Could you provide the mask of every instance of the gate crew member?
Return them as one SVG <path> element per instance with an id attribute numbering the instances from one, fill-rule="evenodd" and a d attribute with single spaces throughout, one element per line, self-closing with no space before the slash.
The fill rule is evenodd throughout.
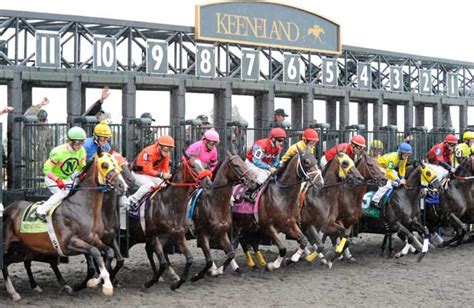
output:
<path id="1" fill-rule="evenodd" d="M 444 141 L 438 144 L 434 145 L 428 153 L 427 158 L 430 163 L 441 166 L 445 169 L 452 173 L 454 173 L 456 169 L 452 165 L 452 157 L 454 149 L 458 142 L 458 138 L 452 134 L 448 134 L 445 138 Z"/>
<path id="2" fill-rule="evenodd" d="M 213 129 L 209 129 L 203 135 L 202 139 L 190 145 L 186 150 L 187 155 L 191 156 L 198 157 L 201 162 L 209 166 L 210 171 L 214 170 L 217 164 L 218 156 L 216 145 L 220 142 L 220 138 L 218 132 Z"/>
<path id="3" fill-rule="evenodd" d="M 333 147 L 329 150 L 325 152 L 320 161 L 321 168 L 323 168 L 336 156 L 337 152 L 343 152 L 349 156 L 353 160 L 355 160 L 355 156 L 361 152 L 366 146 L 366 142 L 365 138 L 361 135 L 354 135 L 351 139 L 351 143 L 342 143 L 337 145 Z"/>
<path id="4" fill-rule="evenodd" d="M 171 136 L 163 135 L 158 138 L 157 142 L 144 148 L 137 157 L 136 162 L 132 168 L 135 181 L 140 187 L 135 193 L 128 198 L 128 203 L 131 210 L 136 210 L 140 201 L 147 193 L 152 191 L 154 187 L 158 187 L 162 185 L 164 181 L 170 179 L 172 176 L 170 172 L 170 152 L 175 146 L 175 141 Z"/>
<path id="5" fill-rule="evenodd" d="M 69 194 L 69 190 L 66 190 L 66 186 L 72 185 L 75 173 L 79 172 L 86 166 L 86 152 L 83 146 L 86 135 L 85 131 L 79 127 L 73 127 L 68 130 L 67 137 L 68 141 L 64 144 L 56 147 L 52 149 L 49 155 L 49 159 L 44 164 L 43 172 L 45 175 L 45 184 L 53 194 L 49 199 L 37 208 L 37 212 L 36 214 L 39 219 L 46 221 L 46 216 L 49 210 L 56 204 L 60 202 Z"/>

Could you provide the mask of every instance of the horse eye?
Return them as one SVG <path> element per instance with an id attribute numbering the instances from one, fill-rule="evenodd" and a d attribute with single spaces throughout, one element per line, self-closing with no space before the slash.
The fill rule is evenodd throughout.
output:
<path id="1" fill-rule="evenodd" d="M 346 168 L 349 166 L 349 162 L 347 160 L 343 160 L 341 164 L 341 167 L 345 169 Z"/>
<path id="2" fill-rule="evenodd" d="M 104 169 L 108 169 L 109 168 L 109 164 L 107 162 L 103 162 L 101 165 L 101 168 Z"/>
<path id="3" fill-rule="evenodd" d="M 432 175 L 430 171 L 427 171 L 426 174 L 427 177 L 431 177 Z"/>

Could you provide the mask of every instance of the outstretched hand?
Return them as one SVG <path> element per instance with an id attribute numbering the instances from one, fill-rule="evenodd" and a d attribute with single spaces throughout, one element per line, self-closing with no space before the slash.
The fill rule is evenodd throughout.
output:
<path id="1" fill-rule="evenodd" d="M 110 90 L 108 86 L 104 86 L 104 88 L 102 89 L 100 101 L 102 102 L 109 97 L 110 93 Z"/>
<path id="2" fill-rule="evenodd" d="M 49 99 L 46 97 L 44 97 L 40 103 L 40 107 L 43 107 L 49 104 Z"/>
<path id="3" fill-rule="evenodd" d="M 0 109 L 0 115 L 11 112 L 15 109 L 14 108 L 9 106 L 6 106 Z"/>

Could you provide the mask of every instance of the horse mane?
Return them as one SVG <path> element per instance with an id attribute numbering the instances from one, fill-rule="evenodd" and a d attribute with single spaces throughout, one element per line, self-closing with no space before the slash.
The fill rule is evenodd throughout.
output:
<path id="1" fill-rule="evenodd" d="M 287 161 L 280 166 L 275 174 L 278 177 L 280 177 L 286 170 L 293 160 L 295 160 L 300 153 L 298 152 L 297 154 L 292 157 L 289 161 Z"/>
<path id="2" fill-rule="evenodd" d="M 73 196 L 75 193 L 79 191 L 78 186 L 79 188 L 86 177 L 86 176 L 90 168 L 94 165 L 95 161 L 95 156 L 93 156 L 93 159 L 89 160 L 86 164 L 86 165 L 83 169 L 78 175 L 79 181 L 74 181 L 72 186 L 67 197 Z"/>
<path id="3" fill-rule="evenodd" d="M 225 160 L 226 159 L 219 161 L 218 162 L 215 168 L 212 173 L 213 173 L 213 177 L 212 178 L 214 179 L 218 172 L 220 168 L 223 164 L 223 163 Z"/>

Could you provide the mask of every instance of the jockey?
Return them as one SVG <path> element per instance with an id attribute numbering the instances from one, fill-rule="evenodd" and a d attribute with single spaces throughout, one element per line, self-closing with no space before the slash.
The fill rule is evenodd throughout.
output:
<path id="1" fill-rule="evenodd" d="M 328 163 L 336 156 L 337 152 L 343 152 L 349 156 L 350 158 L 354 160 L 356 155 L 366 147 L 366 142 L 365 138 L 361 135 L 354 135 L 351 139 L 351 143 L 345 143 L 339 144 L 333 147 L 329 150 L 325 152 L 323 156 L 321 157 L 320 164 L 323 169 L 327 163 Z"/>
<path id="2" fill-rule="evenodd" d="M 430 163 L 441 166 L 450 172 L 454 173 L 456 169 L 452 165 L 452 157 L 454 148 L 458 142 L 458 138 L 452 134 L 448 134 L 445 138 L 444 141 L 438 144 L 434 145 L 428 153 L 427 158 Z"/>
<path id="3" fill-rule="evenodd" d="M 304 131 L 302 136 L 302 140 L 301 140 L 294 144 L 290 146 L 286 152 L 281 159 L 281 164 L 285 163 L 291 160 L 292 157 L 298 153 L 298 149 L 304 151 L 308 146 L 310 149 L 311 154 L 314 154 L 314 148 L 316 144 L 319 140 L 319 136 L 318 133 L 313 129 L 309 128 L 305 130 Z"/>
<path id="4" fill-rule="evenodd" d="M 258 184 L 263 184 L 270 175 L 275 173 L 280 162 L 280 154 L 283 148 L 283 145 L 287 136 L 285 130 L 281 128 L 273 128 L 271 131 L 270 136 L 266 138 L 258 140 L 254 143 L 247 153 L 246 159 L 246 163 L 250 170 L 256 173 Z"/>
<path id="5" fill-rule="evenodd" d="M 198 157 L 203 164 L 208 164 L 210 171 L 214 170 L 217 164 L 217 151 L 216 146 L 220 141 L 218 132 L 213 129 L 209 129 L 203 135 L 202 139 L 192 144 L 186 149 L 186 153 L 190 156 Z"/>
<path id="6" fill-rule="evenodd" d="M 80 172 L 86 164 L 86 152 L 83 146 L 84 141 L 86 137 L 86 133 L 81 127 L 73 127 L 68 130 L 67 137 L 68 141 L 64 144 L 56 147 L 52 149 L 49 155 L 49 159 L 44 163 L 43 172 L 45 175 L 45 184 L 53 194 L 48 200 L 39 206 L 38 205 L 36 216 L 40 219 L 46 222 L 46 216 L 49 210 L 56 204 L 60 202 L 69 194 L 69 190 L 66 190 L 66 186 L 73 183 L 75 173 Z"/>
<path id="7" fill-rule="evenodd" d="M 458 144 L 455 148 L 454 153 L 453 159 L 454 163 L 454 166 L 457 167 L 462 161 L 464 159 L 472 154 L 472 149 L 474 146 L 474 132 L 472 131 L 466 131 L 463 135 L 463 143 Z"/>
<path id="8" fill-rule="evenodd" d="M 172 176 L 170 172 L 170 152 L 175 146 L 175 141 L 171 136 L 163 135 L 158 138 L 157 142 L 144 148 L 139 154 L 133 167 L 133 174 L 135 182 L 140 186 L 136 192 L 128 198 L 128 204 L 130 209 L 135 210 L 137 209 L 139 202 L 145 195 L 153 190 L 153 187 L 158 187 L 162 185 L 165 180 L 169 180 Z"/>
<path id="9" fill-rule="evenodd" d="M 412 148 L 410 144 L 403 141 L 399 146 L 397 152 L 388 153 L 384 155 L 379 157 L 377 160 L 380 167 L 385 170 L 385 174 L 388 180 L 386 185 L 379 188 L 373 197 L 372 202 L 376 205 L 378 204 L 385 194 L 392 186 L 405 185 L 406 183 L 405 175 L 406 171 L 406 167 L 409 157 L 412 153 Z"/>
<path id="10" fill-rule="evenodd" d="M 108 152 L 112 149 L 109 143 L 109 139 L 111 138 L 112 134 L 110 127 L 106 122 L 106 120 L 102 120 L 102 121 L 94 127 L 93 137 L 87 138 L 84 143 L 84 147 L 87 153 L 87 157 L 86 158 L 89 162 L 97 152 L 100 146 L 103 152 Z"/>
<path id="11" fill-rule="evenodd" d="M 371 146 L 369 152 L 369 156 L 374 157 L 372 158 L 378 159 L 383 153 L 384 148 L 383 144 L 381 140 L 374 139 L 371 144 Z"/>

